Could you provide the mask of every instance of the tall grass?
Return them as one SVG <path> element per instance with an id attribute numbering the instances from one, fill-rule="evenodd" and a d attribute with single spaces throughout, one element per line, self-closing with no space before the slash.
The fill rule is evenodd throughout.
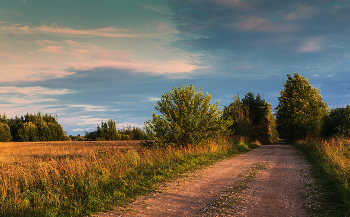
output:
<path id="1" fill-rule="evenodd" d="M 72 145 L 67 146 L 63 154 L 53 151 L 58 147 L 52 146 L 51 152 L 48 144 L 44 150 L 37 149 L 38 154 L 32 150 L 19 147 L 15 149 L 9 149 L 1 154 L 0 163 L 0 216 L 84 216 L 89 215 L 96 211 L 110 209 L 114 206 L 123 205 L 139 195 L 156 189 L 156 183 L 174 178 L 179 174 L 202 165 L 206 165 L 239 153 L 245 152 L 259 145 L 248 144 L 244 141 L 234 140 L 236 141 L 223 141 L 200 147 L 191 147 L 183 149 L 175 149 L 170 147 L 163 149 L 136 149 L 122 150 L 110 145 L 101 143 L 97 145 L 86 145 L 78 149 Z M 6 144 L 11 147 L 11 142 Z"/>
<path id="2" fill-rule="evenodd" d="M 313 162 L 316 176 L 320 181 L 324 188 L 325 192 L 325 196 L 324 201 L 331 206 L 326 209 L 330 209 L 333 215 L 342 216 L 350 216 L 350 185 L 349 187 L 350 179 L 350 139 L 346 138 L 332 138 L 327 140 L 323 140 L 318 138 L 313 138 L 297 142 L 297 147 L 301 148 L 308 153 L 309 159 Z"/>

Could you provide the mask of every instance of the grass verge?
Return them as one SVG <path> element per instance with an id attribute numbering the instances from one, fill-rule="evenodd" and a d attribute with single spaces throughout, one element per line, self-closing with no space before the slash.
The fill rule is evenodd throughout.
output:
<path id="1" fill-rule="evenodd" d="M 242 141 L 236 140 L 234 141 L 224 141 L 200 147 L 192 147 L 184 149 L 175 149 L 171 148 L 151 150 L 147 149 L 122 151 L 109 146 L 99 145 L 92 148 L 83 155 L 46 155 L 42 157 L 31 153 L 35 158 L 25 157 L 24 153 L 15 161 L 6 162 L 6 157 L 0 163 L 0 216 L 88 216 L 98 211 L 111 209 L 115 206 L 122 206 L 132 201 L 138 196 L 157 189 L 157 183 L 173 179 L 180 174 L 221 160 L 250 150 L 259 146 L 259 144 L 252 144 Z"/>
<path id="2" fill-rule="evenodd" d="M 350 216 L 350 190 L 349 186 L 350 180 L 350 140 L 343 138 L 334 138 L 327 140 L 323 140 L 315 138 L 311 139 L 295 142 L 297 143 L 293 145 L 306 154 L 306 157 L 312 166 L 312 174 L 313 176 L 321 187 L 320 191 L 321 195 L 314 204 L 321 204 L 321 206 L 313 207 L 310 210 L 317 216 L 340 216 L 338 217 Z"/>

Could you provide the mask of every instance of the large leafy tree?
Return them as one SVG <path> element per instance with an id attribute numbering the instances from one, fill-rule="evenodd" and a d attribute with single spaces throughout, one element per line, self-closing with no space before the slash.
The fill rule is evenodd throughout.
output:
<path id="1" fill-rule="evenodd" d="M 172 91 L 166 93 L 162 95 L 161 100 L 157 102 L 155 109 L 162 114 L 158 115 L 153 112 L 153 119 L 145 122 L 145 127 L 146 131 L 150 136 L 150 141 L 143 144 L 151 145 L 164 146 L 168 145 L 176 147 L 185 147 L 191 145 L 200 145 L 224 135 L 227 131 L 228 126 L 232 125 L 232 121 L 222 119 L 222 110 L 218 107 L 219 101 L 214 104 L 209 103 L 213 95 L 207 93 L 205 94 L 200 91 L 196 92 L 194 87 L 186 85 L 186 86 L 173 87 Z"/>
<path id="2" fill-rule="evenodd" d="M 283 138 L 291 141 L 308 137 L 312 137 L 319 136 L 322 125 L 322 120 L 328 111 L 327 103 L 323 102 L 320 90 L 312 87 L 309 83 L 307 78 L 299 75 L 298 73 L 294 73 L 294 77 L 287 73 L 288 80 L 284 83 L 284 89 L 280 91 L 279 103 L 276 109 L 278 131 Z"/>

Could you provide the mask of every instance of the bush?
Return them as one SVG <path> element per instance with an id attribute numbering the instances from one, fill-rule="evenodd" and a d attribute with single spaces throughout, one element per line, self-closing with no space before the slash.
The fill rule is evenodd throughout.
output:
<path id="1" fill-rule="evenodd" d="M 210 102 L 212 94 L 196 92 L 192 84 L 190 87 L 186 86 L 173 87 L 172 91 L 162 95 L 161 100 L 157 102 L 156 110 L 162 114 L 160 115 L 153 113 L 153 119 L 145 122 L 145 128 L 150 140 L 143 143 L 146 146 L 161 146 L 186 147 L 190 145 L 197 145 L 206 143 L 211 140 L 227 134 L 227 129 L 232 123 L 232 121 L 222 119 L 222 111 L 218 106 L 219 102 L 213 105 Z"/>

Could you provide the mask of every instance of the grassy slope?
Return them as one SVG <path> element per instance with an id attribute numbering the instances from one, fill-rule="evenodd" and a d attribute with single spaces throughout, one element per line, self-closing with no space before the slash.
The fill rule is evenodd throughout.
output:
<path id="1" fill-rule="evenodd" d="M 89 145 L 80 147 L 85 149 L 81 152 L 74 146 L 70 146 L 61 150 L 63 154 L 48 150 L 35 154 L 16 153 L 20 148 L 12 149 L 12 154 L 18 157 L 14 158 L 9 155 L 3 155 L 0 162 L 0 190 L 0 216 L 84 216 L 89 215 L 96 211 L 109 209 L 117 205 L 122 205 L 131 201 L 139 195 L 149 192 L 157 188 L 156 183 L 172 179 L 184 172 L 201 167 L 249 150 L 259 146 L 236 141 L 232 142 L 213 143 L 207 146 L 182 149 L 135 150 L 122 151 L 107 144 Z"/>
<path id="2" fill-rule="evenodd" d="M 320 185 L 322 195 L 317 202 L 322 205 L 318 209 L 314 210 L 314 214 L 318 216 L 337 216 L 341 217 L 346 216 L 350 216 L 350 190 L 349 186 L 350 178 L 350 140 L 342 138 L 325 140 L 317 139 L 311 139 L 298 142 L 294 145 L 306 154 L 308 161 L 312 164 L 314 177 Z"/>

